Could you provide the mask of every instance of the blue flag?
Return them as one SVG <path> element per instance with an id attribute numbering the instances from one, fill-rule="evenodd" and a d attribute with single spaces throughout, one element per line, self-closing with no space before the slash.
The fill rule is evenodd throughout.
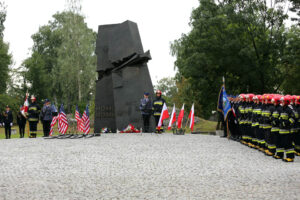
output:
<path id="1" fill-rule="evenodd" d="M 65 113 L 63 104 L 61 104 L 60 111 L 60 113 Z"/>
<path id="2" fill-rule="evenodd" d="M 86 114 L 89 118 L 89 105 L 87 105 L 86 108 Z"/>
<path id="3" fill-rule="evenodd" d="M 231 107 L 229 99 L 228 101 L 228 96 L 227 94 L 224 86 L 222 86 L 222 87 L 219 94 L 218 105 L 217 110 L 218 110 L 223 113 L 224 117 L 224 122 L 227 118 L 228 113 L 232 110 Z"/>

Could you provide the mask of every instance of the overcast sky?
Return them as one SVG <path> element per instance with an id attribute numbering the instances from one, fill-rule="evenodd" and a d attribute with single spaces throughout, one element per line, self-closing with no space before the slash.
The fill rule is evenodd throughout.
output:
<path id="1" fill-rule="evenodd" d="M 116 23 L 120 23 L 127 20 L 135 21 L 138 25 L 143 45 L 145 51 L 150 49 L 152 57 L 148 64 L 153 83 L 164 77 L 175 75 L 174 68 L 174 59 L 170 54 L 170 42 L 176 39 L 180 38 L 181 34 L 189 32 L 190 28 L 188 25 L 191 11 L 199 5 L 198 0 L 105 0 L 82 0 L 82 11 L 86 18 L 87 26 L 97 32 L 98 25 Z M 52 19 L 52 15 L 59 11 L 66 9 L 66 4 L 65 0 L 5 0 L 7 7 L 7 18 L 5 24 L 4 40 L 10 44 L 10 52 L 12 53 L 15 64 L 14 66 L 19 67 L 23 60 L 30 56 L 30 49 L 33 44 L 31 35 L 37 32 L 40 26 L 46 25 Z"/>

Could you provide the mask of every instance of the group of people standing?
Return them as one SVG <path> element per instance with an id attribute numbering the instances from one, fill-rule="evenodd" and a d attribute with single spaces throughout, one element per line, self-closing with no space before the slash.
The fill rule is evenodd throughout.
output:
<path id="1" fill-rule="evenodd" d="M 153 115 L 155 120 L 156 128 L 155 133 L 160 133 L 164 132 L 164 130 L 163 126 L 160 128 L 157 127 L 157 125 L 159 121 L 162 109 L 165 102 L 165 101 L 162 97 L 162 92 L 159 90 L 157 90 L 155 96 L 155 100 L 154 98 L 153 102 L 149 96 L 149 93 L 147 92 L 144 93 L 144 98 L 140 100 L 140 107 L 139 107 L 141 111 L 143 121 L 144 131 L 145 133 L 151 132 L 150 123 L 151 116 Z"/>
<path id="2" fill-rule="evenodd" d="M 252 148 L 255 148 L 263 152 L 268 156 L 272 156 L 276 159 L 281 159 L 287 162 L 293 162 L 295 155 L 300 156 L 300 96 L 291 95 L 267 94 L 262 95 L 248 94 L 241 94 L 235 98 L 229 98 L 233 112 L 230 112 L 228 116 L 228 126 L 231 133 L 231 138 L 240 142 Z"/>
<path id="3" fill-rule="evenodd" d="M 29 137 L 32 138 L 36 138 L 37 136 L 37 127 L 40 119 L 42 121 L 43 127 L 44 137 L 48 137 L 50 132 L 50 127 L 53 116 L 53 115 L 57 114 L 55 107 L 51 106 L 51 104 L 50 100 L 46 99 L 42 108 L 42 110 L 36 101 L 36 98 L 33 94 L 31 97 L 31 102 L 28 107 L 28 111 L 26 113 L 24 110 L 23 106 L 21 106 L 19 111 L 17 114 L 17 123 L 19 127 L 19 130 L 20 138 L 24 138 L 25 132 L 26 123 L 28 120 L 29 124 L 29 130 L 30 132 Z M 11 137 L 11 128 L 13 125 L 14 118 L 13 117 L 13 112 L 11 111 L 9 106 L 7 104 L 6 109 L 6 111 L 1 114 L 0 117 L 0 126 L 6 127 L 5 128 L 5 133 L 6 139 L 10 139 Z"/>

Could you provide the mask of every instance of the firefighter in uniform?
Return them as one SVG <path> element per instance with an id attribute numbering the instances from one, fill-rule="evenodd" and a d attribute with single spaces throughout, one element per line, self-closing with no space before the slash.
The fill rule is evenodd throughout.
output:
<path id="1" fill-rule="evenodd" d="M 40 108 L 37 104 L 36 101 L 36 99 L 33 94 L 31 97 L 31 103 L 28 108 L 28 118 L 30 129 L 30 138 L 36 138 L 37 134 L 37 125 L 39 120 L 39 116 Z"/>
<path id="2" fill-rule="evenodd" d="M 274 105 L 270 105 L 270 114 L 271 112 L 270 120 L 272 128 L 271 127 L 268 144 L 268 148 L 266 154 L 270 156 L 275 156 L 276 150 L 276 145 L 278 137 L 279 131 L 279 119 L 280 109 L 279 105 L 280 101 L 280 96 L 278 95 L 274 95 L 271 100 L 271 103 Z"/>
<path id="3" fill-rule="evenodd" d="M 158 126 L 158 125 L 162 109 L 165 102 L 165 101 L 162 97 L 162 92 L 159 90 L 157 90 L 156 93 L 156 97 L 153 101 L 153 114 L 155 119 L 156 127 L 156 131 L 154 132 L 158 133 L 162 133 L 164 131 L 163 124 L 162 126 L 159 130 L 157 126 Z"/>
<path id="4" fill-rule="evenodd" d="M 276 157 L 274 158 L 282 159 L 287 162 L 293 162 L 294 160 L 294 151 L 292 141 L 293 143 L 293 138 L 291 132 L 291 126 L 292 128 L 295 122 L 294 115 L 294 114 L 292 110 L 289 106 L 291 99 L 287 94 L 286 96 L 280 98 L 280 103 L 282 107 L 279 118 L 279 133 L 277 142 Z M 284 159 L 284 152 L 286 156 Z"/>
<path id="5" fill-rule="evenodd" d="M 252 144 L 254 148 L 258 148 L 258 125 L 259 127 L 258 117 L 260 109 L 259 101 L 258 96 L 259 95 L 257 95 L 253 97 L 254 105 L 253 104 L 252 119 L 252 125 L 251 123 L 252 131 Z"/>
<path id="6" fill-rule="evenodd" d="M 265 123 L 264 125 L 265 117 L 265 111 L 267 107 L 266 101 L 265 100 L 266 96 L 264 95 L 262 95 L 261 100 L 261 113 L 259 119 L 259 150 L 263 152 L 265 152 L 266 147 L 265 146 L 265 136 L 264 131 Z"/>
<path id="7" fill-rule="evenodd" d="M 295 108 L 298 115 L 298 119 L 296 115 L 296 117 L 297 119 L 295 123 L 296 123 L 296 132 L 294 134 L 295 151 L 295 154 L 298 156 L 300 156 L 300 96 L 297 96 L 295 100 Z"/>
<path id="8" fill-rule="evenodd" d="M 263 118 L 264 124 L 263 129 L 264 129 L 265 147 L 265 153 L 266 155 L 270 155 L 271 153 L 269 151 L 269 146 L 271 142 L 270 141 L 271 127 L 272 129 L 271 120 L 271 114 L 272 116 L 271 109 L 272 104 L 271 106 L 272 95 L 268 94 L 265 97 L 265 102 L 266 106 L 263 113 Z"/>
<path id="9" fill-rule="evenodd" d="M 248 94 L 248 98 L 247 115 L 247 129 L 248 133 L 247 131 L 248 142 L 248 146 L 252 148 L 254 147 L 253 140 L 253 134 L 252 123 L 253 107 L 254 107 L 253 100 L 254 94 Z"/>
<path id="10" fill-rule="evenodd" d="M 245 129 L 244 125 L 245 125 L 245 96 L 244 94 L 240 94 L 239 97 L 238 114 L 237 119 L 238 117 L 239 129 L 240 141 L 242 144 L 246 144 L 243 138 L 244 133 Z"/>

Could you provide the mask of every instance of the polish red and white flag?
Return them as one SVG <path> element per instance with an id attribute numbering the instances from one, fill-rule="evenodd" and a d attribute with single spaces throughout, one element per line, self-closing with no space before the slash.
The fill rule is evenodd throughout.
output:
<path id="1" fill-rule="evenodd" d="M 29 94 L 27 92 L 26 95 L 24 103 L 22 108 L 21 109 L 21 113 L 25 118 L 26 116 L 25 112 L 26 113 L 27 113 L 29 104 L 28 102 L 28 98 Z"/>
<path id="2" fill-rule="evenodd" d="M 176 121 L 176 111 L 175 104 L 174 104 L 172 112 L 170 122 L 169 120 L 168 130 L 171 130 L 172 126 Z"/>
<path id="3" fill-rule="evenodd" d="M 163 108 L 161 112 L 160 118 L 159 121 L 158 126 L 157 126 L 159 130 L 160 130 L 160 129 L 162 125 L 164 120 L 170 117 L 169 116 L 169 115 L 167 107 L 165 103 L 164 102 Z"/>
<path id="4" fill-rule="evenodd" d="M 191 108 L 191 110 L 189 116 L 190 122 L 190 126 L 189 126 L 191 130 L 192 131 L 193 131 L 194 125 L 194 103 Z"/>
<path id="5" fill-rule="evenodd" d="M 184 115 L 184 103 L 178 116 L 177 126 L 179 130 L 182 126 L 182 123 Z"/>

